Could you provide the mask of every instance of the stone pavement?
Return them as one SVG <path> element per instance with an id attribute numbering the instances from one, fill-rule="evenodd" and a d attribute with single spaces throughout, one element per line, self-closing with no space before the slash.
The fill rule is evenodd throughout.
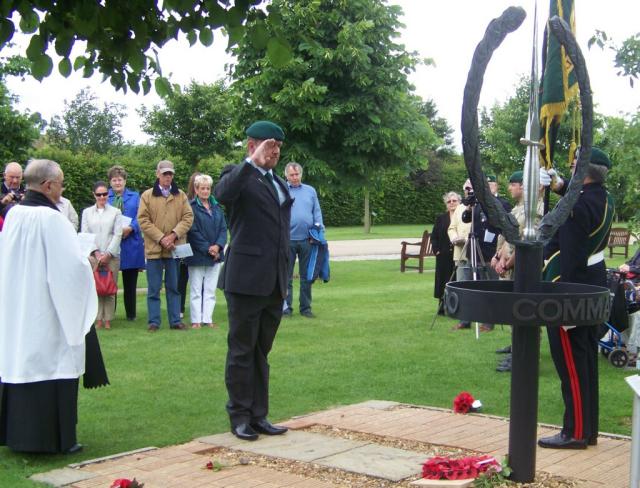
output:
<path id="1" fill-rule="evenodd" d="M 380 239 L 328 241 L 330 260 L 336 261 L 369 260 L 379 259 L 382 260 L 400 259 L 401 241 L 416 242 L 420 241 L 421 236 L 417 237 L 402 238 Z"/>
<path id="2" fill-rule="evenodd" d="M 148 488 L 163 488 L 177 486 L 243 488 L 254 487 L 330 488 L 345 485 L 319 475 L 320 470 L 284 471 L 275 461 L 279 459 L 294 461 L 299 465 L 325 468 L 334 473 L 342 471 L 364 474 L 379 480 L 380 486 L 407 486 L 407 480 L 416 479 L 420 471 L 420 463 L 427 459 L 425 454 L 383 445 L 369 440 L 348 439 L 303 430 L 318 426 L 377 436 L 396 441 L 413 441 L 491 454 L 500 459 L 508 452 L 508 419 L 478 414 L 457 415 L 445 409 L 407 405 L 384 401 L 370 401 L 359 404 L 340 407 L 295 418 L 283 423 L 292 429 L 286 435 L 277 437 L 263 436 L 256 442 L 243 442 L 226 433 L 203 437 L 185 444 L 158 449 L 148 448 L 81 463 L 31 477 L 36 481 L 73 488 L 109 487 L 115 478 L 136 478 Z M 581 451 L 539 449 L 537 453 L 537 470 L 575 480 L 578 486 L 588 488 L 628 487 L 629 473 L 630 440 L 626 437 L 602 434 L 597 446 Z M 237 455 L 238 461 L 217 470 L 206 469 L 207 462 L 216 459 L 225 450 Z M 541 425 L 538 430 L 539 436 L 557 433 L 557 427 Z M 253 462 L 251 454 L 275 460 L 270 464 Z"/>

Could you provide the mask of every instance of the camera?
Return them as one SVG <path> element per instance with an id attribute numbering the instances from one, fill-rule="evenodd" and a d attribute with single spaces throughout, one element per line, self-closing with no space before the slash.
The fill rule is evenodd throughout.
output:
<path id="1" fill-rule="evenodd" d="M 474 192 L 472 191 L 468 191 L 466 197 L 462 198 L 461 203 L 466 206 L 472 206 L 476 204 L 477 203 L 477 199 Z"/>
<path id="2" fill-rule="evenodd" d="M 21 201 L 22 200 L 24 196 L 24 192 L 20 190 L 11 190 L 10 193 L 12 195 L 13 201 L 17 203 Z"/>

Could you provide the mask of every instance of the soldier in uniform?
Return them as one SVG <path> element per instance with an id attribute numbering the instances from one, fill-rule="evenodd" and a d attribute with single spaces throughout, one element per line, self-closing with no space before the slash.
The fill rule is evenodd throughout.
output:
<path id="1" fill-rule="evenodd" d="M 569 217 L 546 246 L 544 250 L 545 266 L 543 272 L 545 281 L 561 281 L 606 286 L 606 269 L 604 257 L 614 213 L 614 202 L 603 185 L 612 163 L 604 152 L 594 146 L 581 194 Z M 597 365 L 598 351 L 598 326 L 573 327 L 569 324 L 559 327 L 547 327 L 552 358 L 561 381 L 561 388 L 565 409 L 561 433 L 538 440 L 539 447 L 562 449 L 584 449 L 589 445 L 596 445 L 598 433 L 598 369 Z M 553 190 L 561 192 L 567 187 L 565 181 L 560 179 Z M 575 171 L 576 159 L 570 168 Z"/>

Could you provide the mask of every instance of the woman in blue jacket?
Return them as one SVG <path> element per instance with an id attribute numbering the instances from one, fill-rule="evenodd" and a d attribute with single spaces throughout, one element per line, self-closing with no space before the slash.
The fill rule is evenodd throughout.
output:
<path id="1" fill-rule="evenodd" d="M 110 205 L 121 210 L 123 216 L 132 219 L 123 228 L 120 250 L 120 268 L 122 272 L 124 305 L 127 319 L 133 321 L 136 317 L 136 298 L 137 280 L 139 271 L 145 268 L 144 248 L 142 235 L 137 220 L 137 215 L 140 198 L 138 193 L 126 188 L 127 173 L 122 166 L 112 166 L 107 173 L 111 188 L 107 199 Z"/>
<path id="2" fill-rule="evenodd" d="M 214 328 L 213 315 L 216 300 L 215 293 L 227 237 L 227 227 L 223 212 L 215 199 L 211 194 L 212 180 L 210 176 L 202 174 L 195 177 L 194 184 L 196 196 L 191 202 L 194 218 L 192 226 L 188 233 L 187 238 L 194 255 L 185 259 L 188 269 L 190 284 L 190 308 L 192 328 L 200 328 L 202 324 Z"/>

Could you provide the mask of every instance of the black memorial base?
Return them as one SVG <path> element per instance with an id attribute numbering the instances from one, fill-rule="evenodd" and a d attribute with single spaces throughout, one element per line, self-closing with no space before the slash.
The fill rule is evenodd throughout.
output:
<path id="1" fill-rule="evenodd" d="M 469 281 L 451 282 L 446 285 L 444 298 L 447 315 L 460 320 L 512 325 L 512 362 L 509 448 L 509 463 L 513 471 L 511 479 L 517 482 L 531 482 L 535 476 L 540 336 L 540 326 L 584 325 L 594 325 L 604 322 L 608 319 L 610 307 L 610 296 L 607 288 L 583 284 L 541 281 L 542 271 L 542 242 L 518 241 L 516 245 L 516 267 L 514 281 Z"/>

